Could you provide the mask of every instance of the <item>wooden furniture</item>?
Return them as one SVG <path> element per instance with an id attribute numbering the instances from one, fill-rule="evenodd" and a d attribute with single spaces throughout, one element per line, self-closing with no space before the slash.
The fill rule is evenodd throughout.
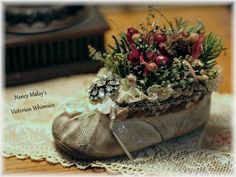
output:
<path id="1" fill-rule="evenodd" d="M 70 26 L 59 30 L 35 34 L 35 29 L 33 29 L 31 34 L 24 34 L 7 33 L 5 37 L 5 56 L 6 86 L 10 86 L 43 80 L 78 73 L 82 73 L 95 72 L 102 66 L 100 62 L 92 61 L 89 57 L 87 47 L 90 44 L 103 52 L 104 48 L 104 34 L 109 28 L 107 23 L 97 9 L 93 7 L 86 7 L 81 15 L 75 17 L 76 24 Z"/>
<path id="2" fill-rule="evenodd" d="M 205 23 L 207 31 L 214 31 L 218 35 L 224 39 L 224 44 L 227 49 L 227 55 L 221 55 L 218 61 L 222 68 L 224 72 L 224 78 L 223 82 L 220 87 L 219 91 L 222 93 L 232 93 L 232 88 L 231 81 L 232 77 L 231 73 L 232 69 L 231 40 L 231 12 L 229 6 L 196 6 L 192 7 L 184 6 L 177 7 L 160 7 L 159 9 L 171 19 L 172 19 L 176 16 L 181 16 L 192 21 L 200 19 Z M 40 174 L 45 173 L 76 174 L 90 174 L 95 170 L 90 168 L 87 170 L 79 170 L 75 167 L 65 168 L 60 165 L 52 165 L 45 162 L 35 162 L 28 159 L 26 160 L 18 160 L 14 157 L 8 159 L 4 158 L 3 165 L 3 173 L 7 174 L 18 173 L 36 173 Z M 116 34 L 120 31 L 114 26 L 110 20 L 111 19 L 118 24 L 119 28 L 123 31 L 128 27 L 134 24 L 134 25 L 140 23 L 140 21 L 144 21 L 147 13 L 146 11 L 130 11 L 129 7 L 124 11 L 114 10 L 111 8 L 107 7 L 103 9 L 103 14 L 108 21 L 111 26 L 111 30 L 105 35 L 105 42 L 107 43 L 111 41 L 111 34 Z M 108 174 L 102 171 L 101 174 Z"/>
<path id="3" fill-rule="evenodd" d="M 19 34 L 33 34 L 46 32 L 59 30 L 67 27 L 71 25 L 80 23 L 86 18 L 88 10 L 87 6 L 72 5 L 74 6 L 56 5 L 46 5 L 42 6 L 36 5 L 37 6 L 25 5 L 6 5 L 5 12 L 6 32 L 10 33 Z"/>

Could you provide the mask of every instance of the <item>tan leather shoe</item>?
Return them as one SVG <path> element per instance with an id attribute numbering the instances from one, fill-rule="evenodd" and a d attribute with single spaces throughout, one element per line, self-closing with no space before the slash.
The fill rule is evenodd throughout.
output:
<path id="1" fill-rule="evenodd" d="M 157 106 L 143 107 L 118 108 L 116 118 L 113 123 L 109 116 L 93 112 L 87 112 L 85 116 L 80 116 L 73 118 L 74 117 L 64 113 L 56 118 L 53 123 L 52 132 L 58 147 L 81 159 L 103 159 L 122 155 L 131 153 L 161 142 L 190 132 L 203 125 L 208 120 L 210 113 L 210 94 L 199 95 L 180 101 Z"/>

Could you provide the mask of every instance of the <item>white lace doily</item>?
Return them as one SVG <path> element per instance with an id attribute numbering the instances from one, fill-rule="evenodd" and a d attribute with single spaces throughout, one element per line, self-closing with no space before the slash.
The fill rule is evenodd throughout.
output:
<path id="1" fill-rule="evenodd" d="M 199 139 L 202 129 L 199 129 L 187 135 L 158 144 L 144 150 L 132 154 L 138 159 L 143 159 L 142 163 L 133 163 L 125 156 L 108 160 L 92 161 L 88 162 L 76 160 L 65 154 L 63 155 L 57 150 L 55 148 L 51 131 L 51 127 L 53 116 L 58 108 L 58 106 L 53 109 L 46 109 L 40 112 L 19 114 L 15 117 L 8 111 L 14 106 L 16 106 L 16 101 L 11 101 L 11 96 L 15 91 L 12 89 L 7 91 L 8 106 L 5 106 L 6 116 L 4 123 L 3 152 L 4 157 L 16 156 L 19 159 L 29 158 L 36 160 L 45 160 L 52 163 L 60 163 L 62 166 L 67 167 L 74 165 L 80 169 L 84 169 L 89 166 L 96 167 L 104 167 L 111 172 L 119 172 L 123 174 L 144 175 L 169 175 L 186 173 L 195 174 L 229 174 L 233 173 L 233 155 L 229 153 L 224 153 L 217 151 L 199 149 L 198 146 Z M 212 96 L 212 107 L 211 111 L 213 116 L 211 116 L 210 121 L 217 122 L 217 121 L 230 122 L 232 100 L 232 96 L 226 95 L 222 95 L 214 93 Z M 64 81 L 67 83 L 63 83 L 63 81 L 58 80 L 49 86 L 46 84 L 36 86 L 33 85 L 31 88 L 42 88 L 46 85 L 49 93 L 55 87 L 61 85 L 62 87 L 67 84 L 71 83 L 70 87 L 84 87 L 84 82 L 77 83 L 77 85 L 70 81 Z M 48 102 L 57 102 L 62 101 L 63 94 L 57 90 L 54 92 L 43 101 Z M 76 89 L 71 91 L 69 96 L 75 95 Z M 33 100 L 33 102 L 42 101 L 41 98 Z M 22 92 L 28 87 L 21 87 Z M 61 95 L 60 100 L 56 95 Z M 20 102 L 25 105 L 26 102 Z M 58 82 L 62 84 L 55 84 Z"/>

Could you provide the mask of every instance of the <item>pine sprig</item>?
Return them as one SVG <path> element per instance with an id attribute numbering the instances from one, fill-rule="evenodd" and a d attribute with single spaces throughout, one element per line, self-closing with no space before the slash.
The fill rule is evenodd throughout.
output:
<path id="1" fill-rule="evenodd" d="M 212 33 L 209 33 L 206 37 L 203 43 L 203 53 L 201 59 L 202 63 L 203 62 L 205 70 L 206 69 L 211 69 L 215 64 L 216 66 L 216 59 L 221 53 L 221 52 L 225 50 L 225 47 L 224 49 L 222 39 L 218 39 L 216 35 Z"/>
<path id="2" fill-rule="evenodd" d="M 116 36 L 112 35 L 112 37 L 115 43 L 115 46 L 113 46 L 109 44 L 108 47 L 112 49 L 113 53 L 112 51 L 113 54 L 118 53 L 128 53 L 130 49 L 129 50 L 129 45 L 127 40 L 125 36 L 123 35 L 125 34 L 121 34 L 121 38 L 120 36 L 119 41 Z"/>
<path id="3" fill-rule="evenodd" d="M 130 51 L 130 47 L 125 35 L 126 34 L 122 34 L 121 37 L 122 48 L 125 53 L 128 53 Z"/>
<path id="4" fill-rule="evenodd" d="M 198 20 L 196 24 L 195 25 L 191 27 L 186 30 L 188 33 L 200 33 L 204 28 L 204 24 L 200 21 Z"/>
<path id="5" fill-rule="evenodd" d="M 112 36 L 112 37 L 115 42 L 115 47 L 116 45 L 115 51 L 116 53 L 120 53 L 121 52 L 121 48 L 117 38 L 113 35 Z"/>
<path id="6" fill-rule="evenodd" d="M 188 22 L 181 17 L 179 18 L 175 18 L 175 23 L 176 29 L 175 29 L 177 33 L 179 33 L 183 31 L 184 31 L 188 24 Z"/>

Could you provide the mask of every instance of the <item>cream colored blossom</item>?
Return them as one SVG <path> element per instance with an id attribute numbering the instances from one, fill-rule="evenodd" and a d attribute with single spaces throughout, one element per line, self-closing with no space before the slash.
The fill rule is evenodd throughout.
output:
<path id="1" fill-rule="evenodd" d="M 128 84 L 133 85 L 131 86 L 136 86 L 136 82 L 137 80 L 136 76 L 132 75 L 134 74 L 129 74 L 127 77 Z"/>
<path id="2" fill-rule="evenodd" d="M 120 86 L 116 100 L 119 103 L 131 103 L 143 100 L 144 98 L 145 100 L 145 96 L 143 92 L 139 90 L 136 86 L 136 84 L 134 85 L 135 84 L 130 84 L 130 83 L 127 78 L 126 79 L 122 79 L 120 85 Z"/>
<path id="3" fill-rule="evenodd" d="M 156 99 L 166 100 L 167 99 L 170 97 L 173 91 L 173 89 L 169 87 L 163 87 L 159 85 L 154 85 L 150 87 L 147 90 L 148 96 L 155 97 L 156 97 Z"/>

